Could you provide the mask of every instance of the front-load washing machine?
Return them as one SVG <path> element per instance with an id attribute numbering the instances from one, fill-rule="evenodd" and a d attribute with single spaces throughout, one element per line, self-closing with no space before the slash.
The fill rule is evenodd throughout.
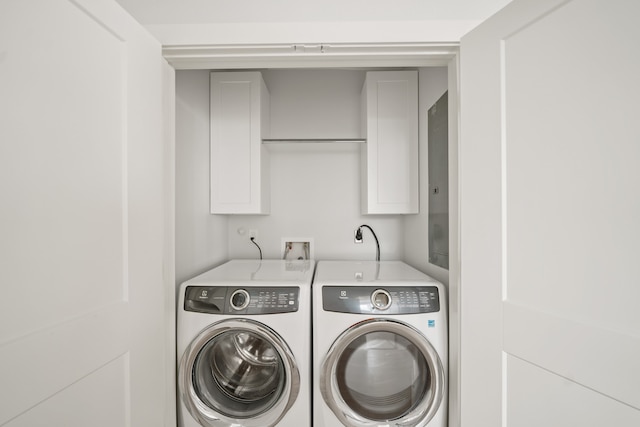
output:
<path id="1" fill-rule="evenodd" d="M 311 320 L 310 301 L 314 261 L 256 260 L 232 260 L 180 285 L 177 321 L 178 389 L 179 394 L 178 413 L 180 427 L 298 427 L 311 426 L 311 380 L 310 375 L 311 353 L 310 324 Z"/>
<path id="2" fill-rule="evenodd" d="M 315 427 L 332 426 L 364 427 L 377 426 L 445 427 L 447 422 L 447 360 L 448 354 L 447 315 L 445 290 L 442 284 L 404 263 L 396 261 L 318 261 L 313 284 L 313 342 L 314 354 L 313 415 Z"/>

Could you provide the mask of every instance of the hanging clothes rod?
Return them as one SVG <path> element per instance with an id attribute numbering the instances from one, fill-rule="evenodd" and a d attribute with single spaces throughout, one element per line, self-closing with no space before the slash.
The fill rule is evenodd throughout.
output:
<path id="1" fill-rule="evenodd" d="M 263 139 L 262 142 L 264 144 L 271 144 L 294 143 L 366 143 L 366 139 L 335 138 L 318 139 L 293 138 L 295 139 Z"/>

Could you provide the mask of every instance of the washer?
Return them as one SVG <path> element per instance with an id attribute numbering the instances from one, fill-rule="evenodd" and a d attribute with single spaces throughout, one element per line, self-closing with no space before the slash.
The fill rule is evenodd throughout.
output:
<path id="1" fill-rule="evenodd" d="M 330 426 L 366 427 L 377 426 L 447 427 L 447 364 L 448 352 L 446 296 L 444 285 L 400 261 L 318 261 L 313 284 L 313 338 L 314 354 L 313 415 L 315 427 Z"/>
<path id="2" fill-rule="evenodd" d="M 180 285 L 177 319 L 178 390 L 179 394 L 178 413 L 179 427 L 295 427 L 311 425 L 311 346 L 310 331 L 311 313 L 310 300 L 314 261 L 254 260 L 232 260 Z"/>

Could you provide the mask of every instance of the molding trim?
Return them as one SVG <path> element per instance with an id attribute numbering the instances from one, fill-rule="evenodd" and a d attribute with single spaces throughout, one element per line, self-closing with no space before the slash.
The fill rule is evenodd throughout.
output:
<path id="1" fill-rule="evenodd" d="M 283 44 L 180 45 L 163 47 L 163 56 L 176 70 L 193 69 L 235 69 L 278 68 L 333 68 L 337 67 L 348 68 L 445 66 L 458 54 L 459 42 L 449 43 L 367 43 L 355 44 L 339 43 L 317 44 Z"/>

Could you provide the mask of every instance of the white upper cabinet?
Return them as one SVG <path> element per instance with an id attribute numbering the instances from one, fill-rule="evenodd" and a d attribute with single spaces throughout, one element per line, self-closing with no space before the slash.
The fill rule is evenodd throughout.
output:
<path id="1" fill-rule="evenodd" d="M 418 170 L 418 71 L 377 71 L 367 73 L 362 95 L 363 133 L 367 140 L 362 150 L 361 181 L 362 190 L 361 197 L 361 209 L 363 214 L 414 214 L 419 212 Z"/>
<path id="2" fill-rule="evenodd" d="M 268 214 L 270 209 L 269 188 L 269 166 L 268 151 L 262 144 L 262 139 L 268 136 L 269 128 L 269 94 L 260 72 L 212 72 L 211 77 L 211 135 L 210 144 L 211 214 Z"/>

